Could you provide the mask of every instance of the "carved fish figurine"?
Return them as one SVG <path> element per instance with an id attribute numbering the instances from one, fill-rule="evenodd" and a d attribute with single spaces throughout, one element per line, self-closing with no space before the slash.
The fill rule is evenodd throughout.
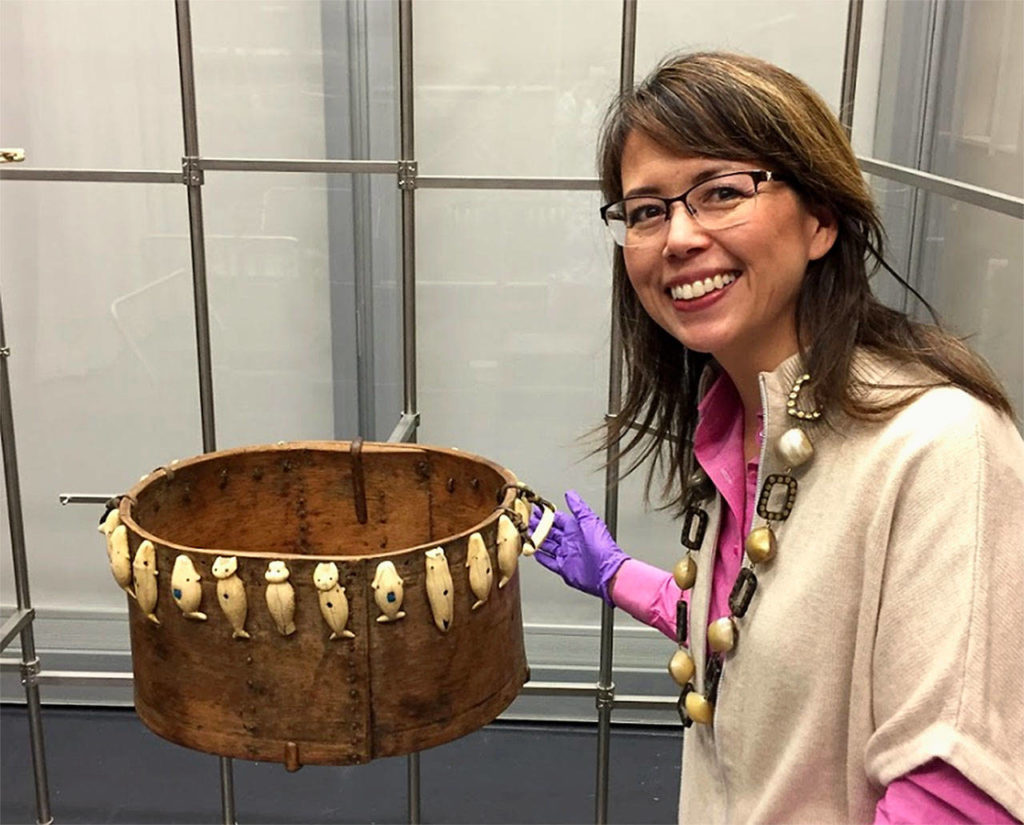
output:
<path id="1" fill-rule="evenodd" d="M 217 556 L 210 570 L 215 578 L 218 603 L 232 627 L 232 639 L 250 639 L 250 635 L 244 628 L 247 615 L 247 599 L 244 584 L 237 574 L 237 556 L 227 557 Z"/>
<path id="2" fill-rule="evenodd" d="M 313 580 L 318 592 L 319 603 L 323 618 L 332 631 L 329 640 L 334 640 L 340 638 L 354 638 L 355 634 L 346 628 L 349 616 L 349 607 L 344 587 L 338 584 L 339 575 L 337 565 L 331 562 L 317 564 L 313 574 Z"/>
<path id="3" fill-rule="evenodd" d="M 207 620 L 207 615 L 199 610 L 202 596 L 202 592 L 199 573 L 195 568 L 191 559 L 187 555 L 181 554 L 176 557 L 172 571 L 171 590 L 174 600 L 186 618 L 201 621 Z"/>
<path id="4" fill-rule="evenodd" d="M 493 582 L 493 570 L 490 556 L 480 532 L 475 532 L 470 537 L 468 542 L 466 566 L 469 570 L 469 580 L 470 588 L 476 598 L 471 610 L 476 610 L 484 604 L 489 597 Z"/>
<path id="5" fill-rule="evenodd" d="M 135 595 L 139 606 L 148 620 L 157 625 L 161 624 L 154 612 L 158 597 L 156 557 L 155 547 L 151 541 L 143 540 L 137 549 L 132 566 Z"/>
<path id="6" fill-rule="evenodd" d="M 403 580 L 399 575 L 392 561 L 383 561 L 377 566 L 372 584 L 375 601 L 382 613 L 377 617 L 377 621 L 383 623 L 395 621 L 404 618 L 406 614 L 401 608 L 404 596 Z"/>
<path id="7" fill-rule="evenodd" d="M 448 563 L 443 548 L 438 547 L 425 553 L 426 569 L 426 588 L 435 624 L 443 633 L 448 630 L 452 622 L 454 605 L 453 584 Z"/>
<path id="8" fill-rule="evenodd" d="M 284 561 L 271 561 L 265 574 L 265 578 L 268 583 L 265 593 L 266 603 L 276 626 L 280 634 L 286 636 L 293 634 L 297 630 L 294 622 L 295 600 L 294 588 L 288 581 L 290 573 Z"/>
<path id="9" fill-rule="evenodd" d="M 128 540 L 127 528 L 120 524 L 112 530 L 108 538 L 108 558 L 112 574 L 117 584 L 131 596 L 136 596 L 131 587 L 132 581 L 132 571 L 130 550 Z"/>
<path id="10" fill-rule="evenodd" d="M 497 530 L 497 554 L 498 564 L 501 575 L 498 584 L 499 589 L 503 588 L 510 580 L 517 570 L 518 560 L 521 550 L 522 544 L 520 535 L 513 522 L 508 516 L 503 514 L 499 516 Z"/>

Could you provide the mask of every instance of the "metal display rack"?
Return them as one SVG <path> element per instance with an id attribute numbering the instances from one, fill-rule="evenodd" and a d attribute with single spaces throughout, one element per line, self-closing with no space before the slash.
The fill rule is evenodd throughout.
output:
<path id="1" fill-rule="evenodd" d="M 340 173 L 395 176 L 401 200 L 403 408 L 388 441 L 415 442 L 417 429 L 415 209 L 417 189 L 599 190 L 599 181 L 589 178 L 420 176 L 414 143 L 412 0 L 396 0 L 398 16 L 400 158 L 388 161 L 350 160 L 235 159 L 202 157 L 199 146 L 189 0 L 175 0 L 184 146 L 181 171 L 149 171 L 13 169 L 6 162 L 0 170 L 0 179 L 17 180 L 184 184 L 188 203 L 203 452 L 216 450 L 202 194 L 205 171 Z M 34 612 L 30 601 L 7 361 L 11 353 L 4 338 L 2 308 L 0 303 L 0 427 L 17 593 L 17 610 L 2 626 L 3 649 L 20 635 L 22 681 L 25 686 L 39 823 L 51 823 L 39 698 L 39 680 L 126 682 L 131 673 L 41 673 L 32 630 Z M 601 612 L 600 662 L 598 684 L 527 682 L 523 692 L 530 695 L 595 696 L 598 721 L 595 823 L 607 823 L 611 716 L 613 708 L 662 709 L 674 707 L 675 697 L 616 695 L 612 669 L 613 609 L 603 604 Z M 1021 219 L 1024 215 L 1023 199 L 870 158 L 858 158 L 863 171 Z M 849 0 L 840 110 L 843 125 L 850 130 L 854 102 L 863 0 Z M 632 87 L 636 37 L 636 0 L 623 0 L 620 60 L 620 89 Z M 621 407 L 622 373 L 621 332 L 612 319 L 607 416 L 615 416 Z M 614 454 L 608 453 L 603 515 L 613 536 L 617 530 L 618 498 L 618 465 Z M 232 759 L 219 759 L 223 822 L 235 823 Z M 410 824 L 420 822 L 419 754 L 408 756 L 408 811 Z M 372 380 L 372 368 L 359 369 L 360 430 L 369 419 L 365 385 Z M 366 348 L 372 345 L 372 330 L 356 330 L 357 364 L 371 364 Z M 106 503 L 109 495 L 64 493 L 60 503 Z M 360 7 L 366 0 L 351 0 L 351 6 Z M 365 14 L 365 9 L 350 9 L 350 14 Z"/>

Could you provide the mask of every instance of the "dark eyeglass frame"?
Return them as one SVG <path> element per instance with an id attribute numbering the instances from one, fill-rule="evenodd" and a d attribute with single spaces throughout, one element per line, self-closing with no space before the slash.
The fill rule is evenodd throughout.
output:
<path id="1" fill-rule="evenodd" d="M 678 196 L 667 198 L 654 195 L 637 195 L 621 199 L 604 205 L 599 210 L 601 219 L 605 224 L 609 225 L 607 213 L 610 208 L 623 204 L 632 199 L 643 198 L 659 200 L 665 204 L 665 223 L 671 219 L 672 211 L 671 206 L 676 202 L 682 203 L 688 214 L 699 221 L 698 213 L 687 201 L 688 196 L 695 190 L 706 185 L 710 182 L 718 179 L 738 175 L 749 175 L 754 183 L 754 195 L 759 194 L 758 185 L 767 182 L 784 180 L 779 174 L 768 170 L 737 170 L 722 173 L 704 179 L 696 183 Z"/>

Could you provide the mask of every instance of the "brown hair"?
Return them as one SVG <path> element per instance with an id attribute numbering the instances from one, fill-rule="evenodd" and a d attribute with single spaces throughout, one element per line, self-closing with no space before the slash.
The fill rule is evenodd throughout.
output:
<path id="1" fill-rule="evenodd" d="M 599 146 L 599 168 L 605 202 L 622 199 L 621 162 L 627 135 L 636 130 L 677 154 L 759 162 L 778 173 L 809 205 L 829 209 L 839 224 L 836 242 L 824 257 L 810 263 L 800 291 L 796 317 L 800 354 L 813 382 L 812 390 L 817 407 L 869 420 L 891 416 L 931 386 L 955 385 L 1012 417 L 1011 405 L 991 369 L 958 339 L 936 325 L 920 323 L 878 301 L 870 290 L 867 252 L 881 262 L 884 234 L 878 213 L 843 128 L 821 98 L 801 80 L 778 67 L 756 58 L 726 53 L 697 53 L 667 58 L 642 83 L 615 99 L 605 119 Z M 648 494 L 656 471 L 664 468 L 666 506 L 683 506 L 693 458 L 690 446 L 696 421 L 698 380 L 712 356 L 687 349 L 655 323 L 643 309 L 627 277 L 621 249 L 616 248 L 613 275 L 613 309 L 624 343 L 626 390 L 620 413 L 604 428 L 604 446 L 631 455 L 627 475 L 654 454 L 647 478 Z M 851 382 L 851 361 L 858 346 L 903 363 L 922 365 L 935 379 L 887 401 L 856 391 Z"/>

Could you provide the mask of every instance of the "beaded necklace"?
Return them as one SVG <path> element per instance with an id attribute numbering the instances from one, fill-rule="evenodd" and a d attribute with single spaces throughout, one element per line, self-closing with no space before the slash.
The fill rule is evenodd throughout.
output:
<path id="1" fill-rule="evenodd" d="M 676 641 L 678 648 L 667 666 L 672 677 L 683 688 L 676 706 L 684 728 L 696 723 L 711 724 L 725 657 L 735 649 L 741 620 L 746 614 L 757 588 L 755 565 L 769 564 L 777 553 L 777 540 L 771 525 L 783 523 L 789 516 L 795 502 L 798 485 L 791 473 L 812 459 L 814 450 L 811 440 L 800 426 L 795 426 L 785 431 L 776 441 L 775 449 L 786 465 L 785 472 L 766 475 L 758 498 L 756 512 L 766 523 L 751 530 L 744 543 L 746 557 L 728 598 L 730 615 L 712 621 L 707 627 L 707 644 L 712 652 L 707 661 L 704 676 L 704 693 L 698 692 L 693 682 L 696 669 L 693 658 L 686 648 L 688 624 L 686 600 L 679 598 L 676 611 Z M 689 502 L 684 511 L 681 542 L 688 552 L 675 566 L 672 577 L 683 592 L 693 587 L 697 576 L 696 552 L 701 548 L 709 519 L 708 513 L 701 504 L 713 497 L 714 487 L 706 473 L 699 467 L 688 480 Z M 822 416 L 819 409 L 804 410 L 799 403 L 800 390 L 811 377 L 804 373 L 794 383 L 786 402 L 787 415 L 802 422 L 815 422 Z"/>

